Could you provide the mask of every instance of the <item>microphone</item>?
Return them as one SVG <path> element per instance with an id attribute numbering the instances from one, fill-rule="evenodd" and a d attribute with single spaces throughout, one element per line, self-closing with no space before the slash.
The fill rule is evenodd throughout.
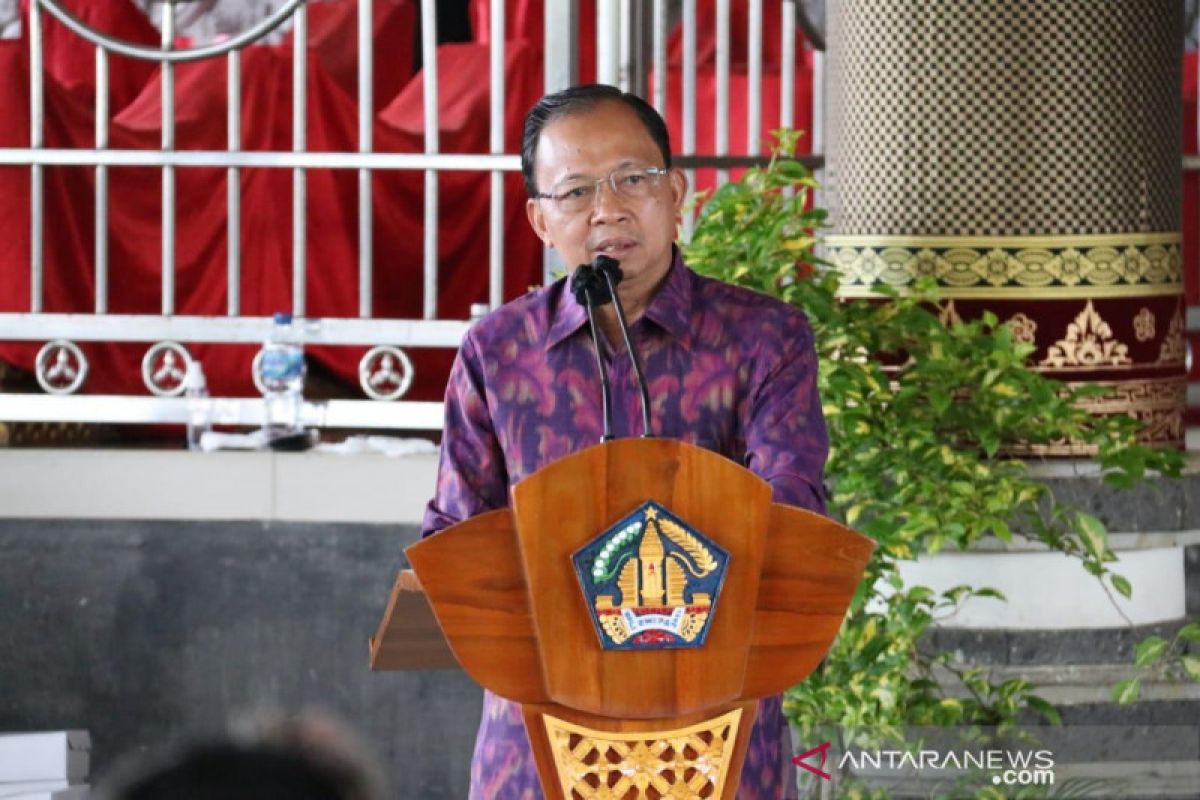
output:
<path id="1" fill-rule="evenodd" d="M 599 276 L 590 264 L 582 264 L 575 270 L 570 283 L 570 289 L 578 303 L 585 307 L 601 380 L 602 396 L 603 429 L 601 443 L 613 440 L 612 425 L 611 388 L 606 363 L 602 353 L 599 329 L 595 318 L 594 309 L 612 300 L 612 293 L 606 282 Z"/>
<path id="2" fill-rule="evenodd" d="M 629 328 L 616 287 L 623 277 L 618 261 L 610 256 L 601 255 L 596 257 L 592 263 L 592 270 L 602 278 L 609 297 L 614 303 L 618 323 L 631 360 L 640 391 L 643 428 L 642 438 L 651 437 L 650 406 L 649 392 L 639 356 L 631 340 Z"/>
<path id="3" fill-rule="evenodd" d="M 597 308 L 612 302 L 613 294 L 608 284 L 594 264 L 582 264 L 577 267 L 570 282 L 570 289 L 578 303 L 588 308 Z M 623 276 L 618 266 L 615 266 L 618 284 Z M 601 256 L 597 260 L 604 258 L 616 265 L 615 259 Z"/>

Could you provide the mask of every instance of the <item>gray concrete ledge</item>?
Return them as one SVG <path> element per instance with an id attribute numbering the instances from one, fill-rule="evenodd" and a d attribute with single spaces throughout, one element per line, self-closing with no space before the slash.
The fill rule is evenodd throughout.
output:
<path id="1" fill-rule="evenodd" d="M 176 450 L 0 449 L 0 518 L 313 521 L 418 524 L 435 487 L 437 456 L 433 455 L 394 457 L 372 454 L 341 455 L 322 453 L 226 452 L 205 453 Z"/>

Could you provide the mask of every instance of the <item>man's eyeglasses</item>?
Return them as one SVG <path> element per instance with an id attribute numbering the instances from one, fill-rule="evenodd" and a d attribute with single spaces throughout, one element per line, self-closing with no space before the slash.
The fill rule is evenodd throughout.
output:
<path id="1" fill-rule="evenodd" d="M 536 199 L 548 199 L 554 202 L 559 211 L 565 214 L 579 213 L 592 207 L 601 184 L 607 181 L 616 195 L 626 200 L 639 200 L 647 197 L 668 173 L 667 169 L 656 167 L 623 167 L 602 178 L 594 179 L 583 178 L 564 181 L 552 187 L 549 192 L 535 195 Z"/>

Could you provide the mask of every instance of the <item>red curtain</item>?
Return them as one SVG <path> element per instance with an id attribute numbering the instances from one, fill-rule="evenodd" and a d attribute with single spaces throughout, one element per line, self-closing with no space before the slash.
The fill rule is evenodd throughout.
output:
<path id="1" fill-rule="evenodd" d="M 159 313 L 161 266 L 161 173 L 157 168 L 110 169 L 109 239 L 110 309 L 113 313 Z M 355 171 L 311 170 L 307 186 L 307 314 L 314 317 L 354 317 L 358 312 L 357 179 Z M 176 313 L 219 316 L 226 311 L 226 170 L 200 168 L 177 170 Z M 242 170 L 241 313 L 260 316 L 291 308 L 291 170 Z M 342 0 L 312 5 L 308 55 L 307 128 L 309 150 L 353 152 L 357 149 L 355 2 Z M 58 166 L 45 171 L 45 311 L 89 313 L 94 307 L 94 169 Z M 373 291 L 376 317 L 419 318 L 422 307 L 422 226 L 424 181 L 420 173 L 382 171 L 374 173 Z M 487 301 L 487 230 L 489 183 L 486 173 L 447 172 L 439 178 L 439 317 L 466 319 L 471 303 Z M 424 147 L 421 79 L 412 75 L 413 3 L 376 2 L 374 144 L 378 152 L 421 152 Z M 89 148 L 94 144 L 94 49 L 46 16 L 46 146 Z M 487 152 L 488 46 L 464 44 L 438 48 L 441 151 Z M 242 130 L 244 150 L 291 150 L 291 44 L 249 47 L 242 57 Z M 221 150 L 226 147 L 226 63 L 219 59 L 180 65 L 176 71 L 176 136 L 179 149 Z M 161 139 L 161 74 L 158 66 L 113 56 L 111 148 L 157 149 Z M 2 168 L 0 178 L 0 311 L 29 311 L 30 169 Z M 27 147 L 29 142 L 28 47 L 24 40 L 0 41 L 0 147 Z M 541 248 L 526 223 L 519 175 L 506 176 L 506 298 L 516 297 L 541 279 Z M 541 53 L 530 43 L 512 42 L 506 51 L 506 133 L 509 152 L 517 152 L 523 115 L 541 94 Z M 139 369 L 144 346 L 87 342 L 83 346 L 93 366 L 85 392 L 143 394 Z M 188 344 L 204 365 L 215 394 L 253 394 L 248 367 L 256 346 Z M 154 46 L 158 35 L 139 10 L 126 1 L 99 4 L 78 0 L 68 5 L 89 24 L 129 40 Z M 452 351 L 414 349 L 417 377 L 410 398 L 440 398 Z M 354 382 L 363 347 L 311 347 L 312 356 L 333 374 Z M 0 343 L 0 358 L 30 370 L 38 344 Z"/>
<path id="2" fill-rule="evenodd" d="M 1190 306 L 1200 305 L 1200 270 L 1197 266 L 1199 255 L 1197 238 L 1200 209 L 1200 173 L 1190 171 L 1184 173 L 1182 201 L 1183 256 L 1186 303 Z M 1188 155 L 1196 155 L 1199 151 L 1197 145 L 1197 81 L 1198 55 L 1196 51 L 1186 51 L 1184 58 L 1183 81 L 1183 152 Z M 1200 422 L 1200 408 L 1189 406 L 1186 421 L 1188 425 Z M 1188 379 L 1192 382 L 1200 381 L 1200 357 L 1194 361 Z M 1200 334 L 1188 334 L 1194 353 L 1200 353 Z"/>

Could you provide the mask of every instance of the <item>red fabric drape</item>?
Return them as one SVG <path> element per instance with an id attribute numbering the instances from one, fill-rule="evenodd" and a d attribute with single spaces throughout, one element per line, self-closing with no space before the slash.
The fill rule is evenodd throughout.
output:
<path id="1" fill-rule="evenodd" d="M 1183 258 L 1185 277 L 1185 295 L 1187 304 L 1191 306 L 1200 305 L 1200 244 L 1197 240 L 1200 227 L 1200 174 L 1192 170 L 1184 173 L 1182 200 Z M 1183 153 L 1192 155 L 1197 154 L 1197 81 L 1198 55 L 1196 51 L 1187 51 L 1184 58 L 1183 83 Z M 1200 420 L 1200 409 L 1193 406 L 1188 409 L 1187 424 L 1197 424 Z M 1189 381 L 1200 381 L 1200 359 L 1194 359 Z M 1200 353 L 1200 335 L 1188 334 L 1194 352 Z"/>
<path id="2" fill-rule="evenodd" d="M 109 244 L 111 312 L 156 314 L 160 308 L 161 177 L 158 169 L 110 169 Z M 357 316 L 357 176 L 353 171 L 312 170 L 307 182 L 307 313 L 315 317 Z M 226 176 L 224 168 L 177 170 L 176 311 L 180 314 L 221 315 L 226 309 Z M 250 316 L 291 308 L 291 171 L 248 168 L 242 171 L 241 312 Z M 309 150 L 353 152 L 357 149 L 355 2 L 344 0 L 312 6 L 307 87 Z M 423 175 L 385 171 L 374 174 L 374 310 L 377 317 L 418 318 L 422 307 L 422 253 Z M 94 170 L 87 168 L 46 169 L 45 310 L 55 312 L 90 312 L 94 306 Z M 465 319 L 471 303 L 487 300 L 487 225 L 489 186 L 486 174 L 450 172 L 439 178 L 439 316 Z M 407 1 L 375 4 L 375 145 L 377 152 L 423 151 L 421 80 L 412 74 L 413 5 Z M 94 140 L 94 51 L 90 45 L 46 19 L 46 144 L 55 147 L 92 147 Z M 246 150 L 291 150 L 291 45 L 249 47 L 242 58 L 242 143 Z M 467 43 L 439 48 L 441 150 L 445 152 L 487 152 L 487 46 Z M 178 148 L 216 150 L 226 148 L 226 65 L 220 59 L 180 65 L 176 72 L 176 135 Z M 113 57 L 111 147 L 155 150 L 161 137 L 161 75 L 157 66 Z M 0 311 L 29 311 L 29 168 L 0 168 Z M 29 143 L 27 44 L 19 39 L 0 43 L 0 146 L 25 147 Z M 506 298 L 515 297 L 541 278 L 541 250 L 526 222 L 519 176 L 506 179 Z M 541 57 L 534 45 L 514 41 L 506 50 L 506 125 L 510 152 L 517 152 L 522 114 L 541 94 Z M 139 370 L 143 346 L 91 343 L 83 345 L 94 367 L 84 391 L 143 394 Z M 253 394 L 248 368 L 255 347 L 188 344 L 204 364 L 214 393 Z M 140 11 L 127 2 L 99 3 L 68 3 L 86 22 L 129 39 L 152 45 L 157 35 Z M 411 398 L 439 398 L 452 352 L 416 349 L 417 378 Z M 338 376 L 353 382 L 363 348 L 311 347 L 312 356 Z M 37 345 L 0 344 L 0 358 L 30 370 Z"/>

